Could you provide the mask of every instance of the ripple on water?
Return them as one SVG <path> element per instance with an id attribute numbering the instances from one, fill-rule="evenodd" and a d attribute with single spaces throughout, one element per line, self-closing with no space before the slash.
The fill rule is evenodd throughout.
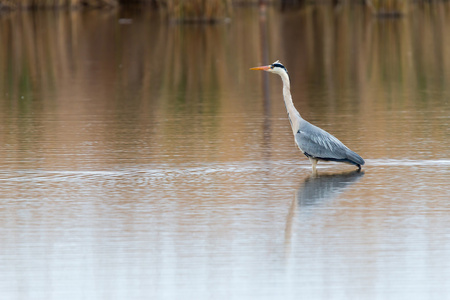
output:
<path id="1" fill-rule="evenodd" d="M 259 183 L 269 178 L 285 178 L 307 174 L 310 169 L 309 163 L 290 160 L 282 161 L 254 161 L 223 163 L 213 163 L 181 166 L 161 165 L 153 165 L 133 166 L 125 168 L 106 170 L 26 170 L 6 171 L 0 172 L 0 180 L 5 184 L 34 183 L 48 183 L 52 182 L 79 183 L 114 181 L 124 181 L 129 184 L 134 182 L 140 185 L 150 186 L 167 182 L 172 182 L 188 184 L 199 183 L 206 183 L 210 179 L 227 181 Z M 364 168 L 369 169 L 386 166 L 395 167 L 425 167 L 441 168 L 450 166 L 450 160 L 411 160 L 381 159 L 367 159 Z M 319 171 L 330 172 L 337 168 L 348 169 L 342 165 L 333 163 L 319 164 Z"/>
<path id="2" fill-rule="evenodd" d="M 439 167 L 450 166 L 450 160 L 445 159 L 437 160 L 425 160 L 397 159 L 366 159 L 366 166 L 414 166 L 435 167 Z"/>

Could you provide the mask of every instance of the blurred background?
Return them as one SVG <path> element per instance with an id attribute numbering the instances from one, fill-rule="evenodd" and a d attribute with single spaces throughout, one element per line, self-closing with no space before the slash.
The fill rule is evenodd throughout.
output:
<path id="1" fill-rule="evenodd" d="M 450 7 L 448 1 L 232 1 L 228 0 L 156 1 L 73 0 L 65 1 L 0 1 L 0 298 L 9 299 L 299 299 L 444 299 L 449 295 L 450 257 L 450 188 L 450 35 Z M 312 176 L 309 161 L 296 149 L 282 98 L 282 86 L 279 77 L 248 69 L 279 60 L 288 68 L 294 104 L 305 119 L 332 133 L 367 161 L 360 174 L 351 166 L 332 163 L 318 163 L 319 176 Z"/>

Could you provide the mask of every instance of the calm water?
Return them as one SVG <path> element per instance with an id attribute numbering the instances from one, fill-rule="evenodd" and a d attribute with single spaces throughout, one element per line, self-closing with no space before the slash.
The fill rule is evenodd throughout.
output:
<path id="1" fill-rule="evenodd" d="M 377 20 L 361 7 L 332 9 L 326 6 L 284 13 L 270 7 L 264 16 L 255 8 L 237 8 L 230 23 L 207 26 L 165 24 L 149 11 L 29 12 L 0 15 L 0 299 L 444 299 L 450 296 L 450 101 L 450 34 L 450 15 L 441 7 L 424 7 L 412 9 L 408 18 Z M 279 77 L 247 70 L 251 67 L 280 60 L 289 68 L 295 105 L 306 119 L 331 132 L 367 160 L 362 173 L 355 173 L 350 165 L 319 163 L 319 176 L 312 176 L 309 161 L 296 150 L 281 95 L 281 81 Z"/>

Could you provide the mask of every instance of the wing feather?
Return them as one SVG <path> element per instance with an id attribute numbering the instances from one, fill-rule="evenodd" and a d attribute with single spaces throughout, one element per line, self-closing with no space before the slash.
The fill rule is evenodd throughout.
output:
<path id="1" fill-rule="evenodd" d="M 335 137 L 327 132 L 305 121 L 295 135 L 295 140 L 301 151 L 302 151 L 309 156 L 325 160 L 339 160 L 348 161 L 352 163 L 361 165 L 364 164 L 364 160 L 357 154 L 351 150 Z"/>

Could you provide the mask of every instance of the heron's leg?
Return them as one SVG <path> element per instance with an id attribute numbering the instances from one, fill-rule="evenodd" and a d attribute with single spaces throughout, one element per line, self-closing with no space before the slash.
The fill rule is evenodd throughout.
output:
<path id="1" fill-rule="evenodd" d="M 312 165 L 312 169 L 313 173 L 317 173 L 316 167 L 318 160 L 314 158 L 310 157 L 308 157 Z"/>

